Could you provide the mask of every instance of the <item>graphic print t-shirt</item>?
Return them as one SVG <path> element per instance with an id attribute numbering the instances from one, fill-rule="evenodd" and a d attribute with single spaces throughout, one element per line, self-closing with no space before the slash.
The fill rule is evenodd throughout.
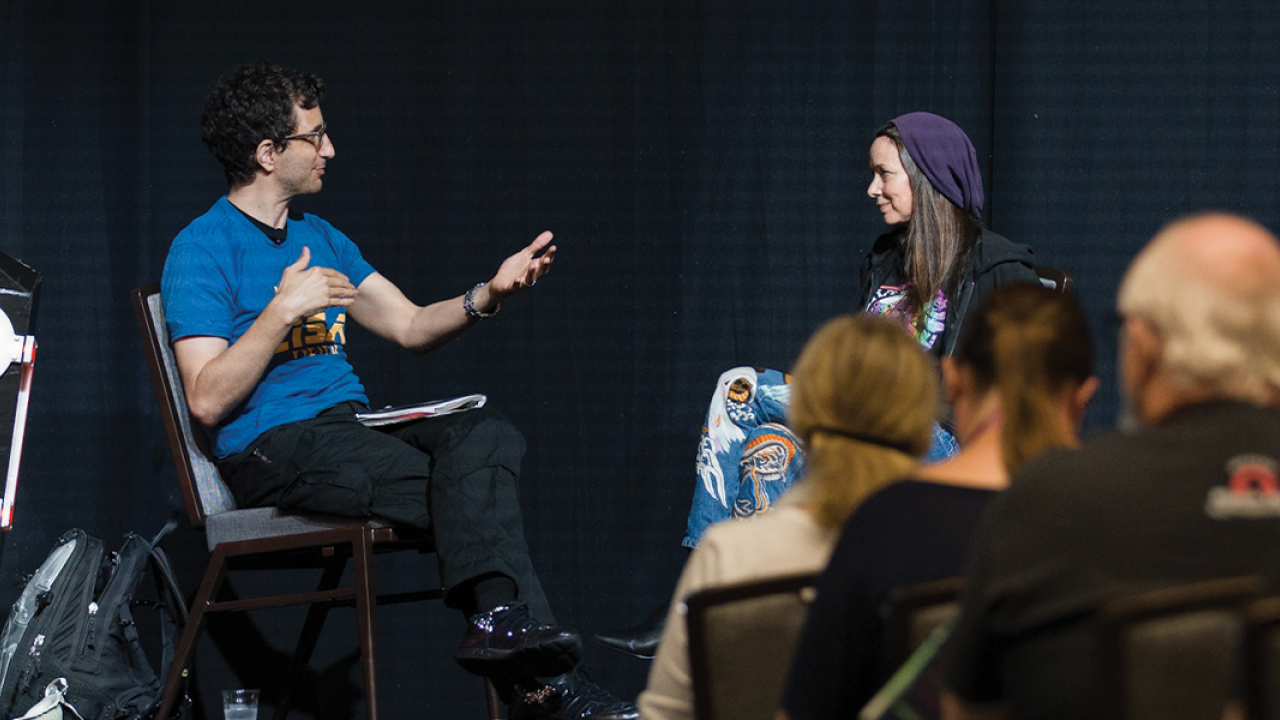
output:
<path id="1" fill-rule="evenodd" d="M 923 309 L 924 321 L 918 324 L 918 315 L 907 308 L 904 303 L 908 290 L 914 286 L 911 282 L 898 285 L 882 285 L 874 290 L 865 309 L 867 313 L 882 315 L 900 324 L 915 336 L 917 340 L 925 350 L 931 350 L 945 328 L 947 309 L 947 299 L 940 289 L 931 301 L 927 303 Z"/>
<path id="2" fill-rule="evenodd" d="M 311 267 L 329 267 L 344 273 L 356 287 L 374 271 L 347 236 L 313 214 L 288 220 L 287 240 L 277 246 L 224 198 L 177 236 L 172 244 L 162 280 L 162 295 L 172 342 L 191 336 L 213 336 L 234 343 L 246 332 L 274 296 L 284 268 L 297 260 L 304 246 L 311 250 Z M 215 456 L 226 457 L 241 451 L 261 433 L 275 426 L 310 418 L 339 403 L 352 400 L 368 403 L 363 389 L 345 355 L 345 308 L 331 308 L 296 322 L 277 349 L 257 387 L 217 427 L 208 428 Z"/>

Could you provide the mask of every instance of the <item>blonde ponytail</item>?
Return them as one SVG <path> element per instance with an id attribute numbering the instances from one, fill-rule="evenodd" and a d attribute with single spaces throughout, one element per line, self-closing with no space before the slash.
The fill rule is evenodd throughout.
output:
<path id="1" fill-rule="evenodd" d="M 793 370 L 792 399 L 788 413 L 790 426 L 806 444 L 806 504 L 821 526 L 837 528 L 864 499 L 894 480 L 908 476 L 930 444 L 938 400 L 936 375 L 919 345 L 897 324 L 877 316 L 843 316 L 828 321 L 807 343 Z"/>

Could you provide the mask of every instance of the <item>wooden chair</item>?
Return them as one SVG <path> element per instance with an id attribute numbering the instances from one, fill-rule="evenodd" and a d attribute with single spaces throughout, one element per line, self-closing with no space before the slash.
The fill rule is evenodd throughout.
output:
<path id="1" fill-rule="evenodd" d="M 194 429 L 169 340 L 158 282 L 134 288 L 131 298 L 192 527 L 204 530 L 211 557 L 177 648 L 174 663 L 168 674 L 156 718 L 168 720 L 173 714 L 208 614 L 302 605 L 310 605 L 293 657 L 288 680 L 273 717 L 277 720 L 287 718 L 293 690 L 314 650 L 330 607 L 355 607 L 368 720 L 378 720 L 374 614 L 378 604 L 442 598 L 441 589 L 376 596 L 371 562 L 375 553 L 398 551 L 432 552 L 430 535 L 415 530 L 392 527 L 389 523 L 328 516 L 284 514 L 274 507 L 238 509 L 209 455 L 204 434 Z M 219 600 L 220 590 L 229 571 L 267 568 L 315 568 L 323 571 L 316 590 L 240 600 Z M 501 717 L 499 700 L 491 682 L 485 681 L 488 718 Z M 340 587 L 348 560 L 353 562 L 353 584 Z"/>
<path id="2" fill-rule="evenodd" d="M 1114 600 L 1103 605 L 1099 613 L 1098 638 L 1099 697 L 1104 720 L 1189 720 L 1203 718 L 1221 720 L 1231 698 L 1246 604 L 1259 594 L 1263 584 L 1258 577 L 1245 577 L 1208 581 L 1157 590 Z"/>
<path id="3" fill-rule="evenodd" d="M 960 608 L 959 596 L 963 579 L 956 577 L 894 589 L 890 596 L 888 615 L 885 628 L 885 656 L 888 667 L 899 668 L 936 628 L 952 621 L 958 616 Z"/>
<path id="4" fill-rule="evenodd" d="M 1036 273 L 1042 285 L 1050 289 L 1064 293 L 1071 292 L 1073 284 L 1073 276 L 1064 270 L 1047 266 L 1036 265 L 1032 267 Z"/>
<path id="5" fill-rule="evenodd" d="M 814 591 L 817 574 L 804 574 L 743 583 L 708 589 L 692 594 L 686 601 L 690 664 L 693 688 L 695 716 L 698 720 L 772 720 L 779 705 L 783 686 Z"/>

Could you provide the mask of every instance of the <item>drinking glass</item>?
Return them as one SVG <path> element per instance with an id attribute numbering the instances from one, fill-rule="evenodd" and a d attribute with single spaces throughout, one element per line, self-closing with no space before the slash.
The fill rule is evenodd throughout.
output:
<path id="1" fill-rule="evenodd" d="M 224 720 L 256 720 L 258 707 L 259 689 L 235 689 L 233 690 L 224 690 L 222 694 L 223 700 Z"/>

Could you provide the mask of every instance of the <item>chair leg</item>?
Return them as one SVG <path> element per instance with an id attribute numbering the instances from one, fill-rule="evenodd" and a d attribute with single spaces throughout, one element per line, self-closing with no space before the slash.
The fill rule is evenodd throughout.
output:
<path id="1" fill-rule="evenodd" d="M 179 700 L 178 694 L 190 672 L 190 662 L 206 620 L 206 609 L 216 596 L 226 576 L 226 554 L 215 548 L 198 592 L 191 608 L 174 656 L 173 664 L 167 674 L 160 698 L 160 704 L 154 717 L 158 720 L 169 720 L 174 714 L 175 706 Z"/>
<path id="2" fill-rule="evenodd" d="M 368 720 L 378 720 L 377 685 L 374 610 L 376 606 L 376 596 L 371 567 L 373 555 L 372 529 L 365 529 L 358 537 L 352 549 L 355 598 L 358 629 L 365 686 L 367 716 Z"/>
<path id="3" fill-rule="evenodd" d="M 489 720 L 503 720 L 503 716 L 501 702 L 496 688 L 493 683 L 492 679 L 485 677 L 484 682 L 487 710 Z"/>
<path id="4" fill-rule="evenodd" d="M 291 663 L 289 674 L 282 693 L 279 697 L 273 716 L 273 720 L 285 720 L 291 707 L 293 695 L 317 644 L 330 608 L 327 603 L 318 603 L 310 605 Z M 346 553 L 339 553 L 326 565 L 317 588 L 318 592 L 330 590 L 337 587 L 346 568 L 347 558 Z"/>

